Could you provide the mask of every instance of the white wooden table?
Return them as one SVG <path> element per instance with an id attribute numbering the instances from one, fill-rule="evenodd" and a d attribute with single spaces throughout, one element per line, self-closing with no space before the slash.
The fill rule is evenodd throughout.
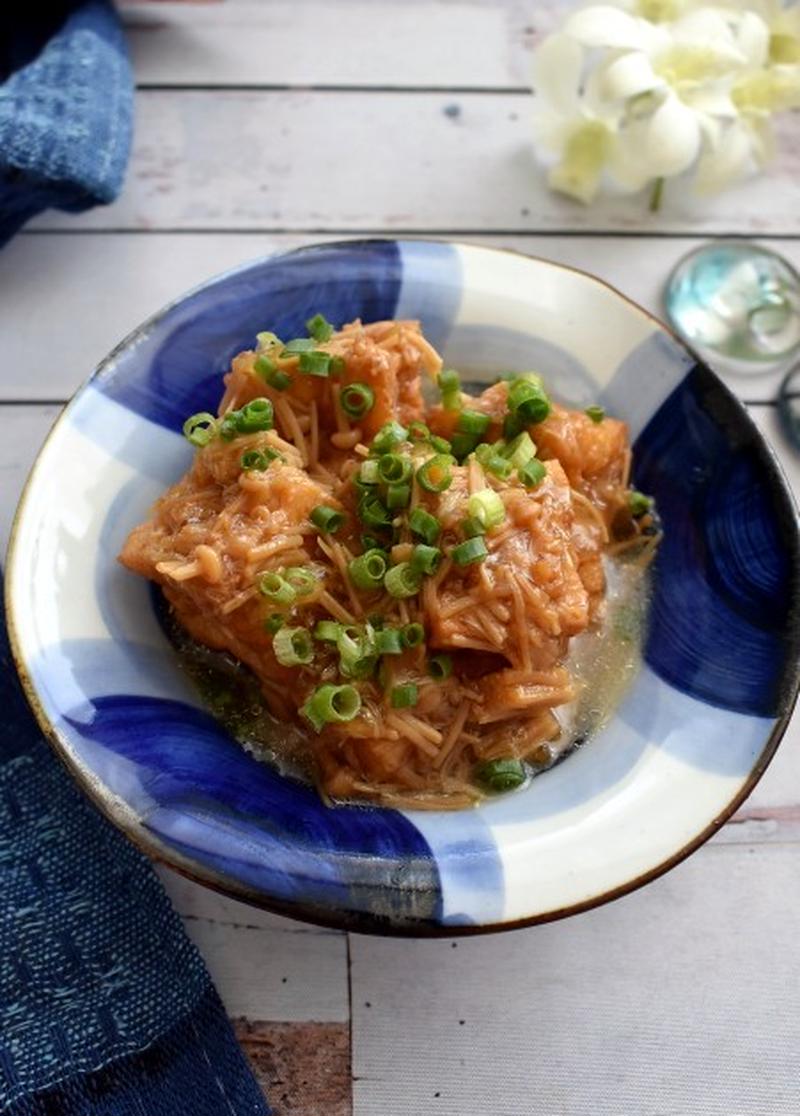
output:
<path id="1" fill-rule="evenodd" d="M 124 193 L 116 204 L 78 218 L 46 213 L 0 252 L 0 537 L 3 547 L 25 473 L 59 408 L 95 364 L 131 327 L 195 282 L 253 256 L 332 236 L 415 233 L 505 245 L 590 269 L 657 312 L 665 273 L 696 240 L 725 233 L 756 235 L 800 265 L 800 123 L 795 115 L 782 128 L 782 156 L 771 175 L 704 205 L 667 193 L 663 211 L 654 217 L 638 199 L 581 209 L 545 191 L 529 146 L 531 99 L 525 87 L 531 47 L 559 9 L 515 0 L 374 0 L 166 3 L 124 3 L 139 84 L 135 149 Z M 455 941 L 393 941 L 319 930 L 256 911 L 163 872 L 164 882 L 208 964 L 277 1114 L 383 1116 L 798 1116 L 800 1099 L 800 722 L 796 717 L 772 766 L 744 808 L 709 844 L 672 873 L 628 898 L 565 922 L 490 938 Z M 796 491 L 800 492 L 800 460 L 782 440 L 773 403 L 775 378 L 730 380 L 781 457 Z"/>

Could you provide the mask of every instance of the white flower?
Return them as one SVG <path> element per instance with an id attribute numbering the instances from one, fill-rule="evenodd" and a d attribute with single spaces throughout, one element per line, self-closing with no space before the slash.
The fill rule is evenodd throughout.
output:
<path id="1" fill-rule="evenodd" d="M 551 188 L 587 203 L 593 199 L 597 191 L 603 170 L 610 158 L 615 141 L 618 114 L 602 109 L 596 99 L 581 90 L 585 51 L 575 39 L 563 34 L 554 34 L 545 41 L 537 52 L 534 61 L 534 80 L 541 95 L 534 116 L 534 132 L 541 146 L 558 154 L 559 160 L 550 168 L 548 180 Z"/>
<path id="2" fill-rule="evenodd" d="M 540 142 L 561 156 L 550 172 L 550 186 L 586 202 L 594 197 L 605 174 L 628 191 L 681 174 L 697 165 L 697 186 L 702 192 L 718 188 L 766 162 L 771 150 L 769 116 L 800 103 L 800 41 L 800 10 L 782 9 L 776 0 L 723 0 L 709 7 L 694 0 L 614 0 L 579 10 L 567 19 L 563 31 L 544 42 L 535 56 L 534 81 L 538 96 L 537 133 Z"/>

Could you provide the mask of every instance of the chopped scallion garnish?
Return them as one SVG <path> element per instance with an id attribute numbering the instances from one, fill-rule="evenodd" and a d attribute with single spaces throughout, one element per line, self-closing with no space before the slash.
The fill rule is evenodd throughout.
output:
<path id="1" fill-rule="evenodd" d="M 297 594 L 291 584 L 281 575 L 273 571 L 267 571 L 259 577 L 258 585 L 259 593 L 276 604 L 289 605 L 295 601 Z"/>
<path id="2" fill-rule="evenodd" d="M 585 414 L 590 418 L 592 422 L 599 424 L 605 419 L 605 409 L 598 405 L 591 405 L 585 409 Z"/>
<path id="3" fill-rule="evenodd" d="M 316 640 L 323 642 L 337 643 L 341 628 L 341 624 L 334 621 L 326 620 L 320 620 L 314 628 L 313 635 Z"/>
<path id="4" fill-rule="evenodd" d="M 401 633 L 404 646 L 408 649 L 412 649 L 422 645 L 425 639 L 425 629 L 421 622 L 411 622 L 403 628 Z"/>
<path id="5" fill-rule="evenodd" d="M 405 482 L 400 484 L 390 484 L 386 491 L 386 504 L 389 509 L 399 509 L 407 507 L 410 501 L 411 491 L 411 486 Z"/>
<path id="6" fill-rule="evenodd" d="M 423 508 L 418 506 L 411 513 L 408 520 L 409 527 L 414 534 L 421 538 L 429 545 L 436 543 L 441 533 L 441 525 L 438 519 Z"/>
<path id="7" fill-rule="evenodd" d="M 454 547 L 450 555 L 457 565 L 462 566 L 484 561 L 489 553 L 482 535 L 478 535 L 470 538 Z"/>
<path id="8" fill-rule="evenodd" d="M 511 382 L 508 392 L 508 407 L 510 412 L 518 417 L 526 425 L 538 423 L 544 420 L 550 412 L 551 407 L 549 398 L 541 386 L 541 381 L 527 378 L 517 378 Z"/>
<path id="9" fill-rule="evenodd" d="M 629 509 L 634 518 L 639 518 L 651 510 L 654 505 L 654 499 L 636 490 L 631 490 L 628 496 Z"/>
<path id="10" fill-rule="evenodd" d="M 430 658 L 428 662 L 428 673 L 435 681 L 440 682 L 444 681 L 452 675 L 453 667 L 452 659 L 449 655 L 443 654 L 439 654 Z"/>
<path id="11" fill-rule="evenodd" d="M 405 598 L 415 595 L 419 590 L 421 582 L 421 576 L 412 567 L 410 562 L 402 562 L 390 568 L 387 572 L 384 579 L 384 585 L 388 593 L 395 598 Z"/>
<path id="12" fill-rule="evenodd" d="M 458 410 L 461 406 L 461 391 L 460 378 L 457 371 L 451 369 L 441 370 L 438 376 L 437 383 L 441 393 L 442 405 L 445 410 Z"/>
<path id="13" fill-rule="evenodd" d="M 274 635 L 285 623 L 285 617 L 280 613 L 272 613 L 264 622 L 264 629 L 270 634 Z"/>
<path id="14" fill-rule="evenodd" d="M 351 560 L 348 564 L 348 574 L 351 582 L 358 589 L 367 591 L 380 588 L 387 570 L 387 563 L 385 555 L 381 550 L 374 549 L 367 552 Z"/>
<path id="15" fill-rule="evenodd" d="M 322 684 L 310 695 L 300 711 L 319 733 L 326 724 L 349 722 L 356 717 L 361 707 L 361 698 L 356 688 L 351 685 L 342 685 Z"/>
<path id="16" fill-rule="evenodd" d="M 374 391 L 365 383 L 352 383 L 342 388 L 339 397 L 340 406 L 348 417 L 358 419 L 363 417 L 373 409 L 375 401 Z"/>
<path id="17" fill-rule="evenodd" d="M 359 517 L 365 525 L 376 528 L 387 527 L 391 522 L 391 517 L 386 507 L 376 494 L 368 493 L 361 500 L 358 507 Z"/>
<path id="18" fill-rule="evenodd" d="M 295 591 L 298 597 L 302 597 L 310 595 L 317 586 L 317 580 L 309 570 L 302 567 L 288 567 L 284 572 L 283 576 Z"/>
<path id="19" fill-rule="evenodd" d="M 395 628 L 386 628 L 376 632 L 374 639 L 376 652 L 380 655 L 398 655 L 403 653 L 403 642 L 401 636 L 401 632 Z"/>
<path id="20" fill-rule="evenodd" d="M 437 547 L 424 544 L 415 545 L 410 561 L 412 570 L 418 574 L 429 575 L 434 574 L 440 565 L 442 557 L 442 551 Z"/>
<path id="21" fill-rule="evenodd" d="M 427 460 L 417 471 L 416 480 L 425 491 L 436 493 L 442 492 L 449 488 L 452 482 L 452 466 L 454 462 L 453 457 L 443 454 L 437 454 Z"/>
<path id="22" fill-rule="evenodd" d="M 418 687 L 413 682 L 393 687 L 390 696 L 390 703 L 393 708 L 406 708 L 415 706 L 418 701 Z"/>
<path id="23" fill-rule="evenodd" d="M 491 423 L 490 416 L 478 411 L 463 409 L 459 415 L 456 429 L 461 432 L 473 435 L 483 435 L 488 429 Z"/>
<path id="24" fill-rule="evenodd" d="M 306 323 L 306 328 L 310 336 L 319 343 L 324 343 L 328 341 L 334 332 L 334 328 L 321 313 L 317 313 L 310 319 Z"/>
<path id="25" fill-rule="evenodd" d="M 408 427 L 408 439 L 412 442 L 419 442 L 428 440 L 430 437 L 430 430 L 426 424 L 418 420 L 413 420 Z"/>
<path id="26" fill-rule="evenodd" d="M 312 338 L 295 338 L 285 344 L 282 355 L 295 355 L 304 352 L 309 352 L 315 349 L 315 340 Z"/>
<path id="27" fill-rule="evenodd" d="M 520 480 L 525 487 L 536 487 L 546 476 L 546 468 L 543 462 L 536 458 L 533 458 L 518 470 L 518 476 Z"/>
<path id="28" fill-rule="evenodd" d="M 535 456 L 536 447 L 527 431 L 523 431 L 508 442 L 501 452 L 514 468 L 519 469 Z"/>
<path id="29" fill-rule="evenodd" d="M 237 433 L 253 433 L 272 429 L 274 420 L 272 401 L 265 397 L 259 397 L 252 400 L 237 412 L 233 413 Z"/>
<path id="30" fill-rule="evenodd" d="M 413 471 L 413 465 L 409 457 L 396 453 L 386 453 L 377 460 L 377 472 L 379 480 L 385 484 L 402 483 L 409 479 Z"/>
<path id="31" fill-rule="evenodd" d="M 326 533 L 336 533 L 344 523 L 345 519 L 344 513 L 327 505 L 318 505 L 310 512 L 310 520 L 318 529 Z"/>
<path id="32" fill-rule="evenodd" d="M 273 651 L 278 662 L 285 666 L 295 666 L 309 664 L 313 659 L 314 652 L 311 637 L 307 629 L 300 627 L 282 627 L 275 634 L 273 640 Z"/>
<path id="33" fill-rule="evenodd" d="M 183 434 L 191 444 L 198 448 L 208 445 L 217 432 L 217 420 L 213 414 L 206 412 L 200 412 L 188 417 L 183 426 Z"/>
<path id="34" fill-rule="evenodd" d="M 502 498 L 492 489 L 486 488 L 470 496 L 467 505 L 469 516 L 478 520 L 487 530 L 499 525 L 505 518 L 505 508 Z"/>
<path id="35" fill-rule="evenodd" d="M 517 758 L 487 760 L 476 766 L 474 776 L 476 783 L 485 789 L 497 793 L 514 789 L 522 785 L 526 779 L 525 770 L 521 762 Z"/>
<path id="36" fill-rule="evenodd" d="M 382 426 L 373 440 L 371 447 L 371 452 L 376 455 L 381 455 L 392 452 L 396 447 L 406 441 L 408 436 L 408 430 L 396 421 L 392 420 Z"/>
<path id="37" fill-rule="evenodd" d="M 331 355 L 321 351 L 304 351 L 299 354 L 299 372 L 309 375 L 320 377 L 328 377 L 330 372 Z"/>

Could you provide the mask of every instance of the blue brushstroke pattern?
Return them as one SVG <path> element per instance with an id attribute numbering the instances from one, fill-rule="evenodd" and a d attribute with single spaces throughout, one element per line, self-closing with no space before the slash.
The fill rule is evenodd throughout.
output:
<path id="1" fill-rule="evenodd" d="M 741 407 L 707 369 L 696 365 L 651 419 L 634 445 L 635 484 L 655 496 L 665 532 L 657 561 L 644 659 L 658 675 L 685 693 L 725 709 L 760 716 L 777 716 L 788 698 L 800 643 L 797 535 L 790 498 L 771 479 L 773 470 L 754 426 Z"/>
<path id="2" fill-rule="evenodd" d="M 168 310 L 161 318 L 143 328 L 142 339 L 96 375 L 93 386 L 136 413 L 171 430 L 180 430 L 187 416 L 200 410 L 215 412 L 221 395 L 221 377 L 237 352 L 254 346 L 256 332 L 270 329 L 285 340 L 306 335 L 305 321 L 319 311 L 337 326 L 359 317 L 366 321 L 394 317 L 401 287 L 402 265 L 398 244 L 393 241 L 363 241 L 350 244 L 321 245 L 261 260 L 211 282 Z"/>
<path id="3" fill-rule="evenodd" d="M 389 920 L 398 925 L 441 921 L 441 892 L 437 866 L 427 843 L 411 822 L 397 811 L 358 806 L 326 807 L 314 789 L 281 775 L 247 755 L 208 713 L 176 701 L 121 694 L 97 698 L 77 716 L 64 717 L 71 731 L 134 763 L 142 780 L 141 794 L 151 803 L 144 823 L 170 845 L 213 870 L 259 890 L 270 898 L 313 914 L 338 911 L 356 921 L 361 914 Z"/>

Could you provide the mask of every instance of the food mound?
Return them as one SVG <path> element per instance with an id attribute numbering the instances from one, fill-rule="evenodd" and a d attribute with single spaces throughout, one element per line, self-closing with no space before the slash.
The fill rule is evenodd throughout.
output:
<path id="1" fill-rule="evenodd" d="M 234 358 L 217 413 L 189 417 L 183 431 L 197 449 L 190 470 L 158 500 L 150 519 L 132 531 L 119 557 L 124 566 L 159 583 L 179 625 L 204 646 L 229 653 L 255 673 L 273 718 L 303 728 L 308 766 L 326 799 L 368 799 L 411 808 L 456 808 L 473 804 L 487 793 L 512 789 L 554 760 L 563 729 L 558 710 L 576 699 L 577 686 L 565 664 L 571 638 L 601 623 L 604 615 L 604 553 L 654 541 L 652 501 L 628 487 L 631 457 L 625 425 L 596 407 L 574 412 L 554 404 L 535 373 L 510 375 L 474 397 L 467 394 L 413 321 L 352 322 L 337 331 L 318 314 L 306 324 L 310 335 L 283 343 L 273 333 L 259 333 L 257 348 Z M 439 391 L 435 406 L 423 401 L 423 376 Z"/>

